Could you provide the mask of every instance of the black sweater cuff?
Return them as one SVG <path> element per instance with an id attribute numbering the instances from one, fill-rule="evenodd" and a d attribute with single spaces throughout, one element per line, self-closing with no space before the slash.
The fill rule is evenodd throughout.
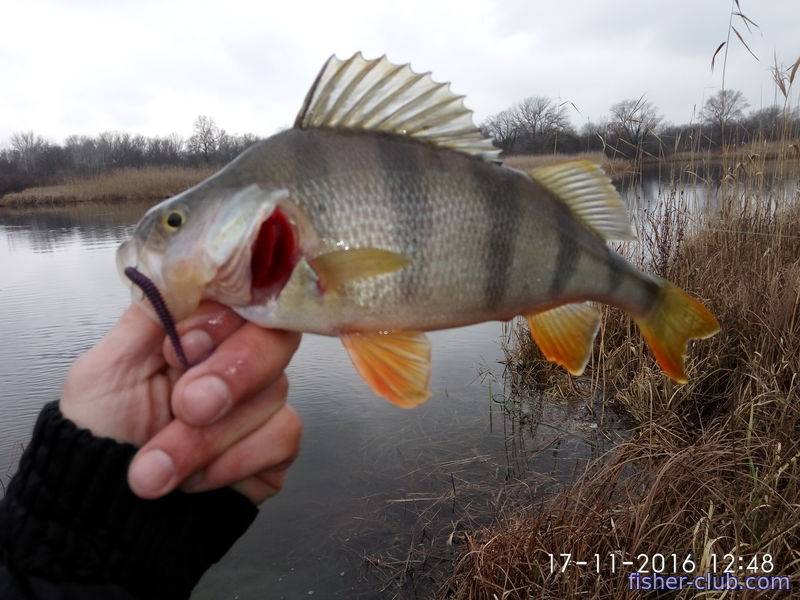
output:
<path id="1" fill-rule="evenodd" d="M 16 572 L 53 581 L 118 584 L 135 596 L 145 598 L 185 598 L 208 567 L 218 561 L 255 518 L 258 509 L 241 494 L 229 489 L 193 494 L 177 491 L 157 500 L 142 500 L 133 494 L 127 484 L 127 468 L 136 450 L 134 446 L 95 436 L 61 416 L 57 401 L 44 406 L 36 424 L 32 440 L 21 458 L 19 471 L 9 484 L 5 498 L 0 503 L 0 557 Z"/>

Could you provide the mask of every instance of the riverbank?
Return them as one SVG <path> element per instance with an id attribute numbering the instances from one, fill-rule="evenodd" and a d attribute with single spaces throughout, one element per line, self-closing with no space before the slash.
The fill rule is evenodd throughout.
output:
<path id="1" fill-rule="evenodd" d="M 713 150 L 698 151 L 694 152 L 682 151 L 660 157 L 643 157 L 643 165 L 656 165 L 660 163 L 693 162 L 700 160 L 721 163 L 725 161 L 730 163 L 745 162 L 777 161 L 786 162 L 800 159 L 800 140 L 776 141 L 761 140 L 734 147 L 727 148 L 723 151 L 720 147 Z"/>
<path id="2" fill-rule="evenodd" d="M 83 202 L 130 201 L 159 201 L 178 193 L 198 183 L 212 174 L 216 169 L 208 167 L 147 167 L 139 169 L 131 168 L 121 169 L 84 178 L 76 178 L 57 185 L 34 187 L 0 197 L 0 206 L 13 207 L 23 207 L 56 205 Z"/>
<path id="3" fill-rule="evenodd" d="M 572 484 L 548 500 L 521 508 L 492 526 L 468 532 L 461 539 L 452 575 L 439 591 L 442 598 L 477 600 L 586 597 L 617 600 L 640 597 L 641 592 L 628 589 L 628 575 L 646 559 L 648 571 L 656 567 L 652 557 L 667 556 L 665 573 L 720 574 L 732 560 L 735 575 L 765 574 L 788 577 L 795 588 L 800 584 L 800 464 L 800 259 L 800 192 L 796 189 L 789 198 L 763 187 L 763 154 L 760 168 L 749 169 L 718 190 L 720 213 L 708 215 L 689 214 L 677 190 L 664 190 L 661 206 L 641 214 L 640 246 L 628 256 L 646 270 L 666 277 L 703 301 L 719 319 L 723 330 L 711 339 L 693 343 L 688 355 L 689 384 L 678 387 L 661 375 L 632 321 L 619 311 L 606 309 L 596 349 L 584 380 L 574 380 L 543 359 L 522 325 L 516 331 L 516 343 L 508 351 L 509 371 L 515 385 L 533 386 L 551 397 L 602 396 L 628 417 L 633 436 L 592 465 Z M 563 553 L 570 553 L 573 561 L 587 561 L 587 566 L 564 565 Z M 797 162 L 780 165 L 797 179 Z M 622 560 L 634 560 L 634 566 L 622 566 Z M 744 591 L 738 597 L 756 597 Z M 676 597 L 691 597 L 693 590 Z"/>
<path id="4" fill-rule="evenodd" d="M 209 167 L 147 167 L 121 169 L 84 178 L 76 178 L 60 184 L 30 188 L 0 197 L 0 207 L 26 207 L 60 205 L 85 202 L 148 201 L 157 202 L 193 186 L 214 173 L 216 169 Z M 618 178 L 633 171 L 633 164 L 629 161 L 605 157 L 601 152 L 590 153 L 523 156 L 514 156 L 504 159 L 505 164 L 523 170 L 570 160 L 584 159 L 602 164 L 611 177 Z"/>
<path id="5" fill-rule="evenodd" d="M 0 197 L 0 207 L 19 207 L 46 206 L 85 202 L 147 201 L 156 202 L 176 194 L 200 182 L 215 172 L 215 167 L 146 167 L 121 169 L 83 178 L 75 178 L 60 184 L 34 187 Z M 717 152 L 679 153 L 658 160 L 644 159 L 640 164 L 628 159 L 608 157 L 599 151 L 573 154 L 516 155 L 503 158 L 504 164 L 525 171 L 538 167 L 574 160 L 587 160 L 600 164 L 612 179 L 617 180 L 646 171 L 681 165 L 682 170 L 706 170 L 710 167 L 719 168 L 723 165 L 723 156 Z M 754 164 L 765 165 L 769 170 L 776 163 L 794 162 L 800 155 L 800 146 L 796 143 L 772 143 L 751 145 L 737 149 L 727 156 L 731 170 L 737 171 Z"/>

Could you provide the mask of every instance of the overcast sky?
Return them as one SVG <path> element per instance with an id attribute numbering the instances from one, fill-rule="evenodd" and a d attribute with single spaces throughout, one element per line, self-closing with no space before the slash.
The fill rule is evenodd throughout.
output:
<path id="1" fill-rule="evenodd" d="M 474 110 L 478 121 L 528 95 L 544 95 L 573 101 L 581 112 L 573 117 L 576 124 L 602 118 L 614 101 L 646 94 L 670 121 L 683 123 L 721 83 L 721 54 L 713 75 L 709 63 L 716 46 L 727 37 L 730 0 L 567 0 L 549 1 L 485 0 L 364 2 L 291 0 L 247 2 L 238 0 L 174 2 L 70 0 L 57 3 L 0 1 L 3 29 L 0 39 L 0 146 L 5 146 L 14 131 L 31 130 L 60 143 L 68 134 L 95 134 L 106 129 L 154 135 L 175 132 L 188 137 L 196 115 L 207 114 L 230 133 L 252 132 L 264 137 L 291 123 L 317 71 L 331 52 L 343 57 L 361 49 L 369 59 L 385 53 L 394 62 L 410 62 L 416 70 L 432 70 L 435 79 L 452 81 L 454 91 L 467 95 L 467 105 Z M 743 11 L 761 26 L 750 35 L 739 21 L 735 23 L 761 61 L 756 62 L 736 39 L 732 39 L 725 86 L 742 90 L 754 108 L 772 103 L 775 91 L 768 70 L 775 51 L 782 62 L 792 63 L 800 53 L 798 0 L 740 0 Z"/>

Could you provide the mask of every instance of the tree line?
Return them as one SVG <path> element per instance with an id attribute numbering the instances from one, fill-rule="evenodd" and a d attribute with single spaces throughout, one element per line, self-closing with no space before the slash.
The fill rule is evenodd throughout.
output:
<path id="1" fill-rule="evenodd" d="M 598 122 L 587 122 L 577 131 L 570 122 L 569 111 L 575 105 L 540 96 L 529 97 L 486 119 L 480 126 L 506 154 L 536 154 L 561 152 L 604 151 L 607 155 L 633 159 L 649 156 L 663 156 L 683 151 L 703 151 L 760 140 L 772 140 L 800 133 L 800 115 L 796 109 L 792 110 L 776 105 L 746 112 L 750 106 L 742 92 L 735 90 L 720 90 L 705 102 L 696 123 L 680 125 L 667 123 L 655 105 L 644 97 L 623 100 L 611 106 L 608 115 Z"/>
<path id="2" fill-rule="evenodd" d="M 634 159 L 650 156 L 662 156 L 687 150 L 702 151 L 764 139 L 771 140 L 800 133 L 800 116 L 796 108 L 792 110 L 777 105 L 746 112 L 750 104 L 738 90 L 720 90 L 706 101 L 695 124 L 675 125 L 666 122 L 655 105 L 644 97 L 623 100 L 611 106 L 608 115 L 598 122 L 587 122 L 578 130 L 571 124 L 569 116 L 574 105 L 541 96 L 528 97 L 485 120 L 480 127 L 506 154 L 534 154 L 564 152 L 602 151 L 611 156 Z M 124 167 L 224 165 L 260 138 L 253 134 L 231 135 L 218 126 L 212 118 L 202 115 L 195 120 L 192 134 L 187 140 L 176 134 L 150 137 L 120 132 L 104 132 L 95 136 L 71 135 L 61 144 L 54 143 L 32 132 L 19 132 L 12 135 L 10 147 L 0 149 L 0 195 L 33 186 L 61 181 L 69 177 L 91 175 Z"/>
<path id="3" fill-rule="evenodd" d="M 213 118 L 202 115 L 195 120 L 192 134 L 188 139 L 176 134 L 152 137 L 120 132 L 104 132 L 95 136 L 71 135 L 61 144 L 54 143 L 31 131 L 14 133 L 10 140 L 10 147 L 0 149 L 0 195 L 38 185 L 44 185 L 75 176 L 88 176 L 124 167 L 224 165 L 260 138 L 250 133 L 238 135 L 230 134 L 216 124 Z"/>

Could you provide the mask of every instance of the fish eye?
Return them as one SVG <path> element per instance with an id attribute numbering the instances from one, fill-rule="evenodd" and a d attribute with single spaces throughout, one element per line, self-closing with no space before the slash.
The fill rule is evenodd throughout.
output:
<path id="1" fill-rule="evenodd" d="M 164 220 L 166 227 L 171 230 L 176 230 L 185 222 L 185 218 L 183 214 L 177 211 L 172 211 L 167 214 Z"/>

